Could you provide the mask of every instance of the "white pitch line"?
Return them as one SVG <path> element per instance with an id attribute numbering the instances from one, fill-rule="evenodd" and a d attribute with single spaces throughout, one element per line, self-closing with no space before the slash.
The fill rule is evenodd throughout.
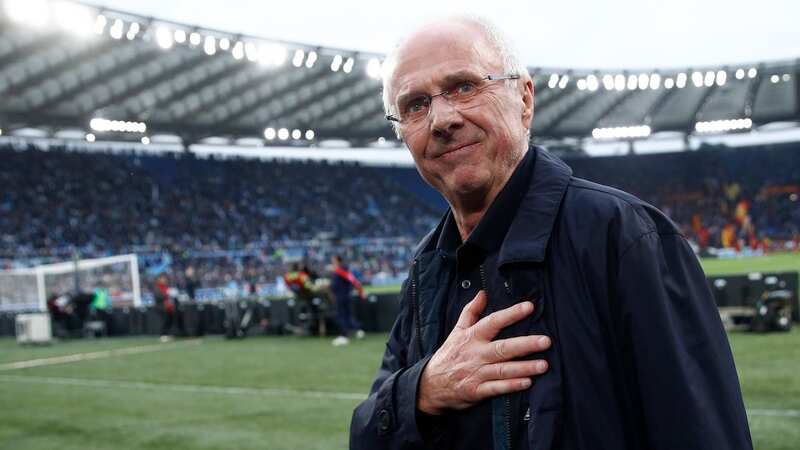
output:
<path id="1" fill-rule="evenodd" d="M 750 415 L 761 416 L 784 417 L 800 417 L 800 410 L 784 409 L 785 410 L 767 409 L 748 409 L 747 411 Z"/>
<path id="2" fill-rule="evenodd" d="M 318 399 L 351 400 L 364 400 L 366 395 L 358 393 L 315 391 L 279 388 L 258 388 L 215 386 L 180 384 L 166 384 L 146 382 L 138 382 L 95 379 L 84 379 L 52 377 L 0 375 L 0 381 L 24 383 L 77 386 L 81 387 L 144 390 L 150 391 L 157 390 L 198 394 L 216 394 L 250 396 L 283 396 L 295 398 L 300 397 Z"/>
<path id="3" fill-rule="evenodd" d="M 245 396 L 260 396 L 269 397 L 281 396 L 295 398 L 299 397 L 317 399 L 348 400 L 362 401 L 366 398 L 365 394 L 345 392 L 314 391 L 280 388 L 258 388 L 179 384 L 166 384 L 146 382 L 119 381 L 113 380 L 28 376 L 0 375 L 0 381 L 15 383 L 22 383 L 75 386 L 81 387 L 141 390 L 151 391 L 156 390 L 197 394 L 215 394 Z M 784 417 L 800 417 L 800 410 L 788 409 L 748 409 L 747 413 L 751 416 Z"/>
<path id="4" fill-rule="evenodd" d="M 106 358 L 116 356 L 154 352 L 177 349 L 192 345 L 200 344 L 203 339 L 195 339 L 191 340 L 172 344 L 159 344 L 142 346 L 138 346 L 94 352 L 74 354 L 69 355 L 21 361 L 10 363 L 0 364 L 0 372 L 14 370 L 45 366 L 78 362 Z"/>

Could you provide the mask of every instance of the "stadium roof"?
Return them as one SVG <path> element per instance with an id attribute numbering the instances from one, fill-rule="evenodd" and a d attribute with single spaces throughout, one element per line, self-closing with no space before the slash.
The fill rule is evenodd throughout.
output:
<path id="1" fill-rule="evenodd" d="M 357 147 L 381 138 L 393 139 L 392 131 L 383 117 L 378 76 L 383 55 L 264 39 L 60 1 L 30 0 L 0 0 L 0 129 L 7 134 L 23 128 L 39 128 L 52 135 L 63 129 L 89 131 L 103 138 L 138 140 L 156 134 L 176 134 L 188 145 L 212 137 L 228 138 L 259 137 L 268 145 L 303 145 L 327 139 L 342 139 Z M 800 122 L 798 60 L 762 62 L 744 65 L 644 70 L 597 71 L 530 67 L 536 89 L 536 113 L 532 132 L 536 139 L 559 142 L 588 139 L 639 139 L 658 133 L 718 133 L 744 131 L 773 122 Z"/>

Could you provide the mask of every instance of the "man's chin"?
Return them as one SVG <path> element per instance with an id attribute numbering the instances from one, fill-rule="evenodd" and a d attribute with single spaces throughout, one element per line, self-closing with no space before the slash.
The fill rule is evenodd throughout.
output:
<path id="1" fill-rule="evenodd" d="M 468 197 L 472 197 L 485 194 L 488 190 L 488 182 L 484 177 L 468 176 L 464 177 L 458 177 L 451 180 L 447 183 L 447 189 L 451 195 L 464 198 Z"/>

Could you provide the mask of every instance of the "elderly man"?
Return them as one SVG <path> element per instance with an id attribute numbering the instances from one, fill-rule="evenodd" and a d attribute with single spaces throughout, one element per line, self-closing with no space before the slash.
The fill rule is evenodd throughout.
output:
<path id="1" fill-rule="evenodd" d="M 383 83 L 386 112 L 411 152 L 420 175 L 444 196 L 451 207 L 437 227 L 420 244 L 402 293 L 402 306 L 369 397 L 353 413 L 350 444 L 353 449 L 700 449 L 750 449 L 752 444 L 732 356 L 719 317 L 696 258 L 675 225 L 658 210 L 628 194 L 570 176 L 571 169 L 541 148 L 529 147 L 528 131 L 533 115 L 533 81 L 499 33 L 480 19 L 453 18 L 420 28 L 397 49 Z"/>

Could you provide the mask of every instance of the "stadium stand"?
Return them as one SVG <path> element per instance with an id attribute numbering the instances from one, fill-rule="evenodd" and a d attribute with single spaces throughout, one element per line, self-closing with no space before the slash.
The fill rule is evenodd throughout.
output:
<path id="1" fill-rule="evenodd" d="M 166 254 L 178 273 L 185 264 L 197 265 L 204 285 L 223 285 L 257 268 L 262 279 L 274 279 L 282 269 L 282 260 L 271 256 L 289 248 L 298 256 L 323 265 L 344 239 L 352 243 L 349 257 L 366 276 L 382 271 L 402 272 L 408 247 L 434 224 L 443 208 L 440 198 L 428 195 L 430 191 L 413 169 L 363 167 L 352 164 L 305 163 L 238 159 L 199 159 L 190 154 L 145 155 L 128 152 L 120 154 L 67 151 L 55 145 L 45 151 L 30 143 L 22 148 L 7 145 L 0 147 L 4 163 L 0 168 L 0 256 L 7 261 L 29 258 L 68 257 L 77 251 L 83 258 L 133 252 L 148 255 L 152 264 L 161 264 Z M 708 148 L 693 152 L 596 158 L 568 159 L 578 176 L 632 192 L 664 210 L 701 248 L 760 245 L 776 248 L 800 236 L 800 148 L 795 144 L 743 149 Z M 725 227 L 733 225 L 736 239 L 723 238 Z"/>

